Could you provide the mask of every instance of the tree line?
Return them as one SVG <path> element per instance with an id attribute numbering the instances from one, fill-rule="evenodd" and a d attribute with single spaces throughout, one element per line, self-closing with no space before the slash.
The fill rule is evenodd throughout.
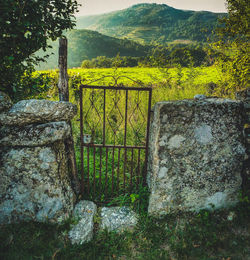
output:
<path id="1" fill-rule="evenodd" d="M 178 65 L 185 67 L 191 66 L 196 67 L 203 65 L 204 66 L 211 66 L 214 62 L 214 57 L 218 54 L 209 47 L 205 47 L 201 45 L 194 45 L 175 44 L 168 46 L 158 46 L 152 49 L 143 57 L 120 56 L 119 54 L 115 57 L 110 58 L 105 56 L 99 56 L 95 58 L 82 60 L 81 68 L 101 68 L 124 67 L 174 67 Z"/>
<path id="2" fill-rule="evenodd" d="M 74 15 L 78 10 L 78 4 L 76 0 L 69 1 L 67 0 L 7 0 L 0 0 L 1 11 L 0 22 L 0 89 L 8 93 L 13 97 L 18 99 L 17 93 L 21 93 L 23 87 L 20 83 L 24 77 L 31 77 L 30 71 L 34 70 L 34 65 L 44 59 L 36 55 L 37 50 L 42 48 L 45 52 L 50 46 L 48 40 L 55 40 L 62 35 L 68 29 L 72 29 L 75 24 L 75 19 Z M 222 95 L 244 89 L 249 87 L 249 40 L 250 0 L 226 0 L 228 15 L 221 20 L 221 25 L 217 30 L 216 34 L 217 38 L 213 45 L 212 50 L 208 50 L 206 55 L 206 50 L 198 47 L 190 49 L 181 47 L 171 50 L 160 46 L 156 47 L 141 61 L 130 57 L 122 58 L 123 63 L 132 66 L 137 62 L 146 66 L 167 66 L 177 64 L 184 66 L 188 64 L 194 65 L 214 63 L 222 69 L 225 84 L 220 86 Z"/>

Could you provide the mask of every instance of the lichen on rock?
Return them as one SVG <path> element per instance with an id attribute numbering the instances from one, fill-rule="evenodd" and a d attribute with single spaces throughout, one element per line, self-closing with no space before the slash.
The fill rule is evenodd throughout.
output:
<path id="1" fill-rule="evenodd" d="M 82 244 L 88 242 L 93 238 L 94 228 L 94 217 L 97 213 L 97 207 L 93 202 L 89 201 L 81 201 L 76 204 L 76 205 L 73 212 L 73 218 L 78 221 L 78 223 L 72 227 L 69 233 L 69 237 L 71 241 L 72 244 Z"/>
<path id="2" fill-rule="evenodd" d="M 20 101 L 12 106 L 9 110 L 0 114 L 0 125 L 13 125 L 20 126 L 27 125 L 35 123 L 44 123 L 58 121 L 67 121 L 71 119 L 76 115 L 77 111 L 77 106 L 71 103 L 62 101 L 58 102 L 46 100 L 36 100 L 32 99 L 30 100 L 24 100 Z"/>
<path id="3" fill-rule="evenodd" d="M 71 215 L 75 198 L 71 185 L 64 141 L 70 136 L 71 130 L 69 125 L 66 121 L 70 120 L 76 113 L 76 107 L 70 103 L 66 102 L 54 102 L 46 100 L 24 100 L 15 104 L 10 108 L 12 104 L 4 94 L 0 93 L 0 109 L 1 111 L 4 103 L 4 110 L 8 109 L 10 110 L 0 112 L 0 220 L 0 224 L 12 223 L 24 221 L 53 222 L 59 222 L 66 219 Z M 3 103 L 1 100 L 3 96 Z"/>
<path id="4" fill-rule="evenodd" d="M 148 211 L 150 215 L 161 216 L 171 213 L 182 211 L 198 211 L 204 208 L 213 208 L 227 207 L 235 204 L 238 200 L 238 193 L 242 182 L 241 173 L 245 152 L 243 133 L 243 103 L 226 99 L 197 99 L 195 100 L 188 100 L 168 102 L 160 102 L 155 105 L 150 134 L 148 173 L 148 182 L 151 192 Z"/>
<path id="5" fill-rule="evenodd" d="M 74 197 L 69 178 L 67 174 L 67 165 L 63 143 L 56 143 L 56 149 L 53 147 L 18 148 L 2 149 L 0 153 L 0 224 L 32 220 L 42 222 L 48 221 L 51 222 L 56 222 L 69 217 L 73 209 Z"/>
<path id="6" fill-rule="evenodd" d="M 113 207 L 107 208 L 109 207 L 103 207 L 101 210 L 101 224 L 100 228 L 103 229 L 107 229 L 108 231 L 112 231 L 121 232 L 127 230 L 132 230 L 136 226 L 138 222 L 138 218 L 137 214 L 127 207 L 123 206 L 124 207 Z"/>
<path id="7" fill-rule="evenodd" d="M 41 146 L 50 144 L 68 138 L 70 135 L 70 128 L 69 124 L 64 121 L 60 122 L 52 122 L 44 124 L 35 124 L 19 127 L 21 126 L 4 126 L 0 127 L 0 145 L 7 146 Z"/>

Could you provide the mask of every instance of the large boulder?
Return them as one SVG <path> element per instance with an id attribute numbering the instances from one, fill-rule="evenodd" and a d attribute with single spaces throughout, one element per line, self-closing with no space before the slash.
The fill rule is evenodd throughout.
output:
<path id="1" fill-rule="evenodd" d="M 54 122 L 43 124 L 36 125 L 38 124 L 24 126 L 20 127 L 21 126 L 4 126 L 0 127 L 0 145 L 5 146 L 41 146 L 50 144 L 64 139 L 69 137 L 71 133 L 70 125 L 63 121 L 61 122 Z"/>
<path id="2" fill-rule="evenodd" d="M 93 202 L 89 201 L 79 201 L 81 202 L 77 203 L 74 209 L 73 216 L 78 223 L 72 227 L 72 228 L 69 233 L 69 237 L 71 241 L 72 244 L 82 244 L 88 242 L 93 238 L 94 228 L 94 217 L 97 213 L 97 207 Z"/>
<path id="3" fill-rule="evenodd" d="M 32 99 L 30 100 L 23 100 L 15 104 L 7 111 L 0 114 L 0 125 L 13 125 L 20 126 L 27 125 L 35 123 L 44 123 L 58 121 L 68 121 L 73 118 L 77 111 L 77 106 L 71 103 L 62 101 L 58 102 L 46 100 L 36 100 Z"/>
<path id="4" fill-rule="evenodd" d="M 74 201 L 74 195 L 68 174 L 68 168 L 64 144 L 63 142 L 58 142 L 50 147 L 22 147 L 2 148 L 0 151 L 0 224 L 13 223 L 22 221 L 57 222 L 67 219 L 72 213 Z"/>
<path id="5" fill-rule="evenodd" d="M 188 100 L 168 102 L 160 102 L 155 105 L 150 134 L 148 173 L 148 182 L 151 192 L 148 210 L 149 214 L 159 217 L 171 213 L 190 211 L 197 211 L 204 209 L 227 207 L 231 206 L 238 202 L 238 197 L 242 181 L 241 174 L 245 152 L 243 133 L 244 118 L 243 113 L 243 105 L 241 102 L 224 99 L 212 99 L 204 99 Z"/>
<path id="6" fill-rule="evenodd" d="M 68 218 L 72 213 L 75 197 L 74 193 L 71 186 L 71 181 L 69 175 L 68 160 L 65 148 L 65 139 L 69 137 L 71 133 L 70 125 L 65 121 L 69 121 L 76 113 L 76 106 L 68 102 L 54 102 L 46 100 L 23 100 L 13 105 L 8 111 L 4 111 L 0 113 L 0 213 L 0 224 L 12 223 L 24 221 L 53 222 L 59 222 Z M 5 110 L 12 105 L 4 95 L 3 95 L 5 101 L 4 106 Z"/>
<path id="7" fill-rule="evenodd" d="M 13 103 L 12 102 L 8 95 L 3 92 L 0 91 L 0 112 L 7 110 L 11 107 Z"/>

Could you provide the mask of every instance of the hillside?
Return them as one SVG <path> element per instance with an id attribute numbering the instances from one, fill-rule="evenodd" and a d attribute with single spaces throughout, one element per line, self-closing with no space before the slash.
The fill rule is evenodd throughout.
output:
<path id="1" fill-rule="evenodd" d="M 218 22 L 218 18 L 226 14 L 220 14 L 204 11 L 187 11 L 176 9 L 164 4 L 138 4 L 123 10 L 100 15 L 77 17 L 77 29 L 88 29 L 100 32 L 100 33 L 111 36 L 121 38 L 126 38 L 144 43 L 151 44 L 157 43 L 164 44 L 164 43 L 179 40 L 184 40 L 205 42 Z"/>
<path id="2" fill-rule="evenodd" d="M 98 56 L 115 57 L 119 52 L 121 56 L 127 56 L 140 57 L 145 55 L 149 49 L 149 47 L 140 45 L 141 44 L 125 39 L 119 39 L 103 35 L 97 32 L 86 30 L 73 30 L 66 33 L 65 35 L 68 39 L 68 67 L 71 68 L 80 66 L 83 60 L 88 59 L 94 58 Z M 51 49 L 45 53 L 41 50 L 36 54 L 43 56 L 47 54 L 55 53 L 48 58 L 46 63 L 42 63 L 36 68 L 42 70 L 57 68 L 58 66 L 58 41 L 54 42 L 49 42 L 53 49 Z"/>

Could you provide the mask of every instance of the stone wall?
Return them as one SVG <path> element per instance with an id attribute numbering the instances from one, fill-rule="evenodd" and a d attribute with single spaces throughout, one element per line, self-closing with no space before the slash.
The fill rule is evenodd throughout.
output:
<path id="1" fill-rule="evenodd" d="M 244 162 L 243 182 L 243 190 L 247 192 L 249 191 L 250 185 L 250 89 L 246 89 L 246 90 L 236 93 L 236 99 L 244 102 L 245 114 L 244 129 L 244 133 L 246 144 L 245 142 L 246 148 L 246 155 L 247 153 L 246 159 Z"/>
<path id="2" fill-rule="evenodd" d="M 77 108 L 73 104 L 66 102 L 54 102 L 46 100 L 23 100 L 13 105 L 8 96 L 0 92 L 0 224 L 18 222 L 22 221 L 57 222 L 66 218 L 72 213 L 74 200 L 74 194 L 71 186 L 65 149 L 64 140 L 70 136 L 70 127 L 67 122 L 76 114 Z"/>
<path id="3" fill-rule="evenodd" d="M 244 108 L 242 102 L 225 99 L 217 99 L 213 98 L 207 99 L 201 96 L 198 99 L 168 102 L 160 102 L 155 105 L 150 134 L 148 173 L 148 182 L 151 192 L 148 211 L 150 215 L 161 216 L 171 213 L 194 211 L 198 211 L 204 209 L 227 207 L 237 203 L 242 180 L 241 175 L 245 153 L 243 132 L 244 118 L 243 112 Z"/>

